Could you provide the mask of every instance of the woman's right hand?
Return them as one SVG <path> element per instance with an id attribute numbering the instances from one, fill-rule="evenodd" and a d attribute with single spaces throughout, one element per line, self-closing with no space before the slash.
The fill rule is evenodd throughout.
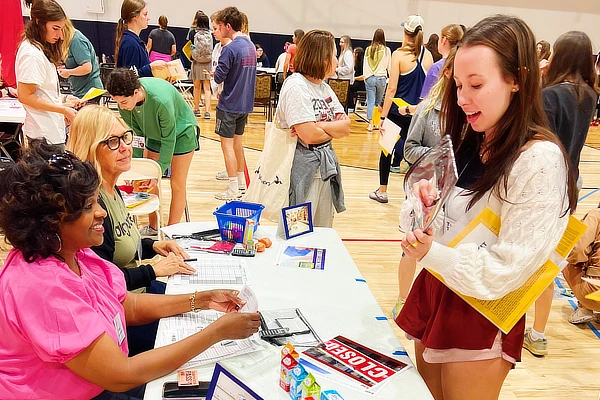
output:
<path id="1" fill-rule="evenodd" d="M 161 70 L 167 67 L 167 63 L 165 61 L 161 60 L 157 60 L 150 63 L 151 70 L 152 69 Z"/>
<path id="2" fill-rule="evenodd" d="M 152 266 L 155 273 L 156 277 L 170 276 L 176 273 L 189 274 L 193 274 L 195 271 L 195 269 L 188 265 L 178 256 L 171 252 L 168 256 L 164 257 L 159 261 Z"/>
<path id="3" fill-rule="evenodd" d="M 260 317 L 259 313 L 242 313 L 234 312 L 223 315 L 210 325 L 215 327 L 214 328 L 221 340 L 230 339 L 228 340 L 244 339 L 259 331 L 260 324 Z"/>
<path id="4" fill-rule="evenodd" d="M 64 107 L 63 114 L 66 119 L 71 123 L 73 122 L 76 116 L 77 112 L 76 110 L 70 107 Z"/>
<path id="5" fill-rule="evenodd" d="M 422 204 L 426 207 L 431 207 L 435 204 L 438 197 L 438 192 L 436 188 L 432 184 L 429 180 L 425 179 L 421 179 L 413 185 L 412 191 L 415 196 L 420 199 Z"/>

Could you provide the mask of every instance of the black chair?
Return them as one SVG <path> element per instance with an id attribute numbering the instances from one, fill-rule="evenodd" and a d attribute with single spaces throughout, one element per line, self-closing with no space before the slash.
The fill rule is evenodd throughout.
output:
<path id="1" fill-rule="evenodd" d="M 16 123 L 12 123 L 0 122 L 0 157 L 4 156 L 14 161 L 18 159 L 19 154 L 23 141 L 23 137 L 21 125 Z"/>

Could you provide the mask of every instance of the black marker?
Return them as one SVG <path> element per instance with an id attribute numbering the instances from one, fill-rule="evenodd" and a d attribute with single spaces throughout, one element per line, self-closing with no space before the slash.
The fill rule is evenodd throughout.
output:
<path id="1" fill-rule="evenodd" d="M 185 259 L 182 261 L 187 262 L 197 261 L 197 258 L 188 258 L 190 259 Z"/>

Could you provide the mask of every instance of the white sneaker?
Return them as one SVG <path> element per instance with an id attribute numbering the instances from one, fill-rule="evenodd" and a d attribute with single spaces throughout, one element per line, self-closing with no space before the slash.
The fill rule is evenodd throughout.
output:
<path id="1" fill-rule="evenodd" d="M 229 177 L 227 171 L 225 170 L 226 171 L 221 171 L 216 174 L 216 179 L 219 180 L 229 180 Z"/>
<path id="2" fill-rule="evenodd" d="M 593 321 L 595 318 L 594 312 L 579 305 L 578 309 L 571 314 L 568 318 L 568 321 L 572 324 L 582 324 Z"/>
<path id="3" fill-rule="evenodd" d="M 140 231 L 140 235 L 143 237 L 158 237 L 158 231 L 147 225 L 148 226 L 144 226 Z"/>
<path id="4" fill-rule="evenodd" d="M 242 194 L 238 189 L 237 191 L 231 190 L 227 190 L 223 192 L 215 194 L 215 198 L 219 200 L 223 200 L 228 201 L 233 200 L 237 200 L 241 199 L 242 195 Z"/>

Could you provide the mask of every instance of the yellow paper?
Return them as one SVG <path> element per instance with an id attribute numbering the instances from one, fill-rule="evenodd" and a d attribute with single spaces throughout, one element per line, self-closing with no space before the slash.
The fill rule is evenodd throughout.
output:
<path id="1" fill-rule="evenodd" d="M 600 301 L 600 290 L 586 295 L 586 299 L 592 300 L 595 301 Z"/>
<path id="2" fill-rule="evenodd" d="M 379 110 L 379 107 L 375 106 L 373 110 L 372 119 L 372 123 L 374 127 L 377 127 L 379 125 L 381 117 Z"/>
<path id="3" fill-rule="evenodd" d="M 107 92 L 106 90 L 102 89 L 94 88 L 90 88 L 87 93 L 83 96 L 81 100 L 83 101 L 87 101 L 95 98 L 102 95 Z"/>
<path id="4" fill-rule="evenodd" d="M 150 200 L 149 198 L 147 199 L 140 200 L 130 204 L 127 204 L 126 207 L 128 209 L 132 209 L 149 201 Z"/>
<path id="5" fill-rule="evenodd" d="M 183 46 L 182 51 L 182 52 L 186 57 L 189 61 L 192 61 L 192 43 L 189 39 L 186 44 Z"/>
<path id="6" fill-rule="evenodd" d="M 413 106 L 404 100 L 401 98 L 392 98 L 392 101 L 400 108 L 404 108 L 408 106 Z"/>
<path id="7" fill-rule="evenodd" d="M 503 332 L 507 334 L 516 324 L 540 295 L 550 284 L 561 270 L 553 261 L 547 260 L 521 287 L 496 300 L 481 300 L 461 294 L 451 288 L 455 293 L 495 325 Z M 448 244 L 449 247 L 455 247 L 475 230 L 483 227 L 497 238 L 500 230 L 500 217 L 487 207 Z M 587 226 L 571 215 L 566 229 L 555 251 L 560 257 L 565 258 L 586 230 Z M 428 269 L 428 271 L 442 282 L 446 283 L 440 275 Z M 488 248 L 494 243 L 482 243 Z"/>

